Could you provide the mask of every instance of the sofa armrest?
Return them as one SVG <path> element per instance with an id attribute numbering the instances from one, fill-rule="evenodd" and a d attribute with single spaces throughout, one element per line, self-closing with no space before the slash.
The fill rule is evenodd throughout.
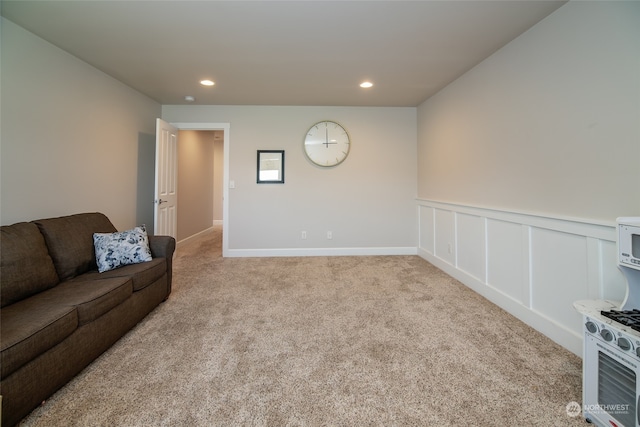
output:
<path id="1" fill-rule="evenodd" d="M 155 258 L 159 257 L 172 258 L 175 250 L 176 244 L 175 240 L 172 236 L 150 235 L 148 236 L 151 252 L 153 257 Z"/>
<path id="2" fill-rule="evenodd" d="M 174 238 L 170 236 L 152 235 L 148 236 L 150 248 L 153 258 L 163 257 L 166 259 L 167 269 L 167 298 L 171 291 L 172 279 L 172 261 L 176 246 L 176 242 Z"/>

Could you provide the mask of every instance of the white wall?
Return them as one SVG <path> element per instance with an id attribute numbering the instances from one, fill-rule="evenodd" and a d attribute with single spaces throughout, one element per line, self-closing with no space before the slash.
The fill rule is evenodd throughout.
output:
<path id="1" fill-rule="evenodd" d="M 420 106 L 418 116 L 419 198 L 537 213 L 609 221 L 621 215 L 639 215 L 640 149 L 640 2 L 575 2 L 571 1 Z"/>
<path id="2" fill-rule="evenodd" d="M 576 2 L 571 1 L 420 106 L 418 110 L 418 210 L 420 233 L 419 254 L 577 354 L 581 353 L 581 318 L 571 304 L 580 299 L 624 299 L 625 283 L 615 264 L 615 217 L 640 215 L 640 24 L 640 2 Z"/>
<path id="3" fill-rule="evenodd" d="M 232 106 L 163 106 L 162 119 L 175 123 L 230 123 L 229 179 L 235 182 L 235 188 L 229 190 L 229 246 L 231 256 L 260 255 L 371 253 L 415 253 L 417 240 L 415 210 L 416 182 L 416 108 Z M 320 168 L 308 161 L 303 152 L 303 140 L 307 130 L 315 123 L 326 119 L 335 120 L 345 126 L 353 140 L 348 160 L 334 168 Z M 256 152 L 260 149 L 285 149 L 285 184 L 256 184 Z M 302 230 L 307 231 L 307 240 L 300 239 Z M 326 231 L 332 231 L 333 240 L 326 239 Z"/>
<path id="4" fill-rule="evenodd" d="M 88 211 L 103 211 L 119 229 L 129 228 L 148 215 L 145 202 L 153 203 L 153 187 L 148 195 L 148 178 L 138 176 L 138 170 L 148 170 L 147 164 L 154 159 L 139 158 L 139 153 L 146 153 L 148 144 L 154 144 L 155 118 L 161 115 L 160 105 L 92 67 L 3 18 L 1 22 L 2 99 L 0 195 L 0 220 L 3 224 Z"/>

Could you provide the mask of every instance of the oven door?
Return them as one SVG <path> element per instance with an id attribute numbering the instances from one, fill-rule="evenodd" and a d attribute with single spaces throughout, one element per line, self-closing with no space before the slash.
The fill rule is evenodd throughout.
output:
<path id="1" fill-rule="evenodd" d="M 586 332 L 585 337 L 585 351 L 583 387 L 583 413 L 585 418 L 598 426 L 607 427 L 640 427 L 638 408 L 638 363 L 614 344 L 609 344 Z"/>

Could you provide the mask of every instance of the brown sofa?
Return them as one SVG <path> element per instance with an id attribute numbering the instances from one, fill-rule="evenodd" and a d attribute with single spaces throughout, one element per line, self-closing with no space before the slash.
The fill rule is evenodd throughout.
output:
<path id="1" fill-rule="evenodd" d="M 172 259 L 176 240 L 167 236 L 147 236 L 152 257 L 151 261 L 128 265 L 101 273 L 97 270 L 93 233 L 114 233 L 116 229 L 105 215 L 98 213 L 84 213 L 64 217 L 45 219 L 1 227 L 0 247 L 1 349 L 1 365 L 2 425 L 6 427 L 14 425 L 87 366 L 168 297 L 171 290 Z"/>

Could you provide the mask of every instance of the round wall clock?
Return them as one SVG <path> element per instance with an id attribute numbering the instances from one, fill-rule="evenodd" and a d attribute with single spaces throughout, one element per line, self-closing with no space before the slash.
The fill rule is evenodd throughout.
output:
<path id="1" fill-rule="evenodd" d="M 336 166 L 344 161 L 348 155 L 350 150 L 350 138 L 346 130 L 339 124 L 333 121 L 322 121 L 313 125 L 308 131 L 305 137 L 304 144 L 304 151 L 308 158 L 315 164 L 319 166 L 326 167 Z"/>

